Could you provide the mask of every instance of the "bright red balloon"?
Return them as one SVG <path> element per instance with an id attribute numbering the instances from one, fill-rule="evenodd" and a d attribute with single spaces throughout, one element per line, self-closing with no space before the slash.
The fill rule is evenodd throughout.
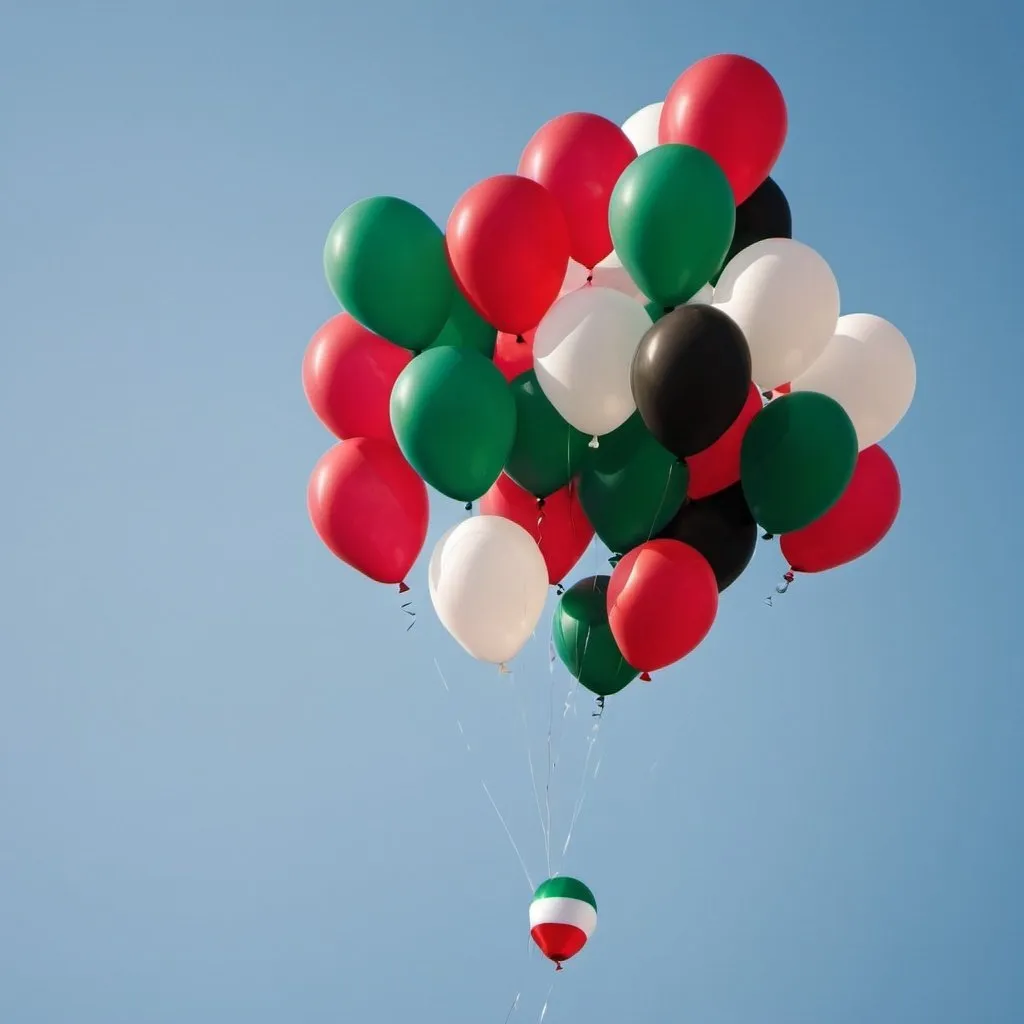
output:
<path id="1" fill-rule="evenodd" d="M 659 125 L 659 142 L 687 144 L 702 150 L 714 158 L 731 184 L 737 206 L 746 200 L 768 176 L 782 149 L 787 134 L 788 118 L 785 101 L 777 82 L 763 66 L 747 57 L 731 54 L 720 54 L 702 59 L 683 72 L 670 89 L 663 108 Z"/>
<path id="2" fill-rule="evenodd" d="M 581 558 L 594 535 L 594 530 L 582 509 L 573 483 L 548 496 L 541 509 L 536 498 L 503 473 L 480 501 L 481 514 L 501 516 L 517 523 L 529 532 L 537 542 L 548 569 L 549 581 L 553 584 L 561 582 Z"/>
<path id="3" fill-rule="evenodd" d="M 779 395 L 783 395 L 791 393 L 791 383 L 787 382 L 779 385 L 779 386 L 773 389 L 775 394 Z"/>
<path id="4" fill-rule="evenodd" d="M 340 313 L 323 324 L 311 340 L 305 352 L 302 368 L 303 388 L 310 406 L 324 425 L 339 438 L 368 437 L 395 442 L 389 411 L 391 390 L 397 378 L 414 356 L 412 352 L 391 343 L 366 329 L 347 313 Z"/>
<path id="5" fill-rule="evenodd" d="M 750 422 L 763 407 L 762 397 L 756 386 L 751 384 L 746 402 L 737 418 L 721 437 L 706 449 L 686 458 L 686 464 L 689 474 L 687 496 L 692 499 L 700 499 L 730 487 L 740 479 L 740 454 L 744 435 Z"/>
<path id="6" fill-rule="evenodd" d="M 505 332 L 498 333 L 492 360 L 508 381 L 512 381 L 521 374 L 533 369 L 533 350 L 535 331 L 531 330 L 519 336 Z"/>
<path id="7" fill-rule="evenodd" d="M 646 674 L 676 662 L 696 648 L 708 633 L 717 614 L 718 588 L 714 572 L 704 556 L 690 546 L 676 540 L 658 539 L 640 545 L 622 557 L 612 573 L 607 593 L 609 626 L 620 650 L 628 663 Z"/>
<path id="8" fill-rule="evenodd" d="M 519 335 L 535 327 L 559 294 L 570 257 L 569 231 L 559 203 L 545 187 L 530 179 L 515 175 L 498 175 L 475 184 L 459 199 L 449 218 L 445 235 L 449 262 L 459 288 L 481 316 L 499 330 Z"/>
<path id="9" fill-rule="evenodd" d="M 821 517 L 799 531 L 783 535 L 780 539 L 780 549 L 794 571 L 809 573 L 826 571 L 857 559 L 875 547 L 886 535 L 895 521 L 901 504 L 901 487 L 897 469 L 888 454 L 877 444 L 860 451 L 851 481 L 837 502 Z"/>
<path id="10" fill-rule="evenodd" d="M 307 494 L 307 506 L 312 523 L 322 541 L 337 557 L 373 580 L 383 583 L 400 583 L 411 569 L 424 545 L 428 527 L 429 505 L 426 485 L 406 461 L 396 446 L 378 439 L 355 438 L 336 445 L 321 457 L 310 478 Z"/>
<path id="11" fill-rule="evenodd" d="M 592 268 L 612 251 L 613 246 L 608 224 L 608 208 L 612 192 L 622 172 L 638 156 L 635 147 L 619 126 L 607 118 L 591 113 L 575 112 L 562 115 L 549 121 L 536 132 L 525 148 L 519 162 L 518 173 L 545 186 L 560 204 L 569 229 L 572 258 L 585 267 Z"/>

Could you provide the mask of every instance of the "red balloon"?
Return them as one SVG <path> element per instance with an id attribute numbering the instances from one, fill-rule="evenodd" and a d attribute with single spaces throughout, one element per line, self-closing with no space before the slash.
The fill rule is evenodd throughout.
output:
<path id="1" fill-rule="evenodd" d="M 837 502 L 821 517 L 802 529 L 782 536 L 780 540 L 781 551 L 794 571 L 809 573 L 826 571 L 857 559 L 872 549 L 885 537 L 895 521 L 901 502 L 901 487 L 897 469 L 888 454 L 877 444 L 860 451 L 851 481 Z"/>
<path id="2" fill-rule="evenodd" d="M 746 402 L 737 418 L 719 439 L 707 448 L 687 458 L 686 463 L 689 474 L 687 496 L 692 499 L 700 499 L 730 487 L 740 479 L 740 454 L 744 435 L 750 422 L 763 407 L 762 397 L 756 386 L 751 384 Z"/>
<path id="3" fill-rule="evenodd" d="M 310 478 L 307 494 L 307 506 L 312 523 L 322 541 L 337 557 L 373 580 L 383 583 L 400 583 L 412 567 L 424 545 L 428 528 L 429 506 L 426 485 L 406 461 L 396 446 L 378 439 L 355 438 L 336 445 L 321 457 Z"/>
<path id="4" fill-rule="evenodd" d="M 549 581 L 553 584 L 561 582 L 581 558 L 594 535 L 594 530 L 582 509 L 573 482 L 545 498 L 541 509 L 536 498 L 503 473 L 480 501 L 481 514 L 501 516 L 517 523 L 529 532 L 537 542 L 548 568 Z"/>
<path id="5" fill-rule="evenodd" d="M 498 332 L 493 358 L 493 362 L 506 378 L 510 382 L 523 373 L 533 369 L 533 350 L 535 331 L 531 330 L 520 336 L 503 332 Z"/>
<path id="6" fill-rule="evenodd" d="M 779 395 L 783 395 L 791 393 L 791 383 L 787 382 L 779 385 L 779 386 L 773 389 L 775 394 Z"/>
<path id="7" fill-rule="evenodd" d="M 612 574 L 607 592 L 609 626 L 621 652 L 628 663 L 646 674 L 676 662 L 696 648 L 708 633 L 717 614 L 718 588 L 714 572 L 705 558 L 691 546 L 675 540 L 657 539 L 640 545 L 622 557 Z"/>
<path id="8" fill-rule="evenodd" d="M 659 142 L 688 144 L 706 152 L 720 165 L 731 185 L 737 206 L 746 200 L 768 176 L 783 147 L 788 125 L 786 105 L 778 84 L 763 66 L 749 58 L 732 54 L 720 54 L 702 59 L 682 73 L 670 89 L 663 108 L 659 125 Z"/>
<path id="9" fill-rule="evenodd" d="M 499 330 L 519 335 L 536 326 L 559 294 L 569 261 L 570 249 L 568 228 L 559 203 L 547 189 L 531 179 L 515 175 L 498 175 L 477 183 L 460 198 L 447 221 L 446 240 L 449 263 L 458 286 L 478 313 Z"/>
<path id="10" fill-rule="evenodd" d="M 592 268 L 612 251 L 613 246 L 608 224 L 608 209 L 612 191 L 622 172 L 638 156 L 634 145 L 617 124 L 597 114 L 577 112 L 561 115 L 548 122 L 537 131 L 525 148 L 519 162 L 518 173 L 545 186 L 560 204 L 569 229 L 572 258 L 585 267 Z"/>
<path id="11" fill-rule="evenodd" d="M 413 357 L 413 353 L 390 342 L 369 331 L 347 313 L 340 313 L 323 324 L 311 340 L 304 355 L 302 370 L 303 388 L 310 406 L 324 425 L 339 438 L 369 437 L 395 442 L 389 411 L 391 391 L 397 378 Z"/>

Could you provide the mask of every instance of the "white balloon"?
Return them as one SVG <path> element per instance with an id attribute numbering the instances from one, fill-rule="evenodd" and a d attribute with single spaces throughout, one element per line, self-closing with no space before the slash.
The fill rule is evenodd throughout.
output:
<path id="1" fill-rule="evenodd" d="M 707 283 L 693 296 L 684 304 L 711 304 L 713 300 L 714 288 L 710 283 Z"/>
<path id="2" fill-rule="evenodd" d="M 546 564 L 537 544 L 527 531 L 516 523 L 499 516 L 480 515 L 464 520 L 446 532 L 436 544 L 429 563 L 428 580 L 430 597 L 442 625 L 471 656 L 500 665 L 510 660 L 519 652 L 536 628 L 544 608 L 549 582 Z"/>
<path id="3" fill-rule="evenodd" d="M 793 380 L 805 372 L 822 353 L 835 331 L 840 305 L 838 284 L 829 265 L 815 250 L 797 240 L 773 238 L 760 241 L 740 251 L 724 268 L 714 289 L 714 305 L 728 314 L 742 329 L 751 351 L 753 380 L 763 392 Z"/>
<path id="4" fill-rule="evenodd" d="M 792 382 L 792 391 L 809 390 L 827 394 L 843 406 L 856 427 L 860 451 L 879 442 L 891 432 L 909 409 L 916 389 L 916 363 L 910 346 L 903 334 L 887 320 L 872 314 L 854 313 L 839 317 L 835 332 L 822 354 L 807 371 Z"/>
<path id="5" fill-rule="evenodd" d="M 657 102 L 646 106 L 633 114 L 623 123 L 622 130 L 633 144 L 639 155 L 658 146 L 659 123 L 664 102 Z"/>
<path id="6" fill-rule="evenodd" d="M 591 286 L 566 294 L 551 307 L 537 327 L 534 342 L 534 368 L 540 387 L 562 417 L 579 430 L 596 437 L 614 430 L 628 419 L 636 409 L 630 382 L 631 361 L 640 341 L 651 325 L 651 320 L 641 302 L 610 288 Z"/>
<path id="7" fill-rule="evenodd" d="M 647 301 L 613 250 L 608 256 L 597 264 L 592 271 L 570 259 L 559 296 L 586 286 L 589 276 L 593 286 L 612 288 L 644 303 Z"/>

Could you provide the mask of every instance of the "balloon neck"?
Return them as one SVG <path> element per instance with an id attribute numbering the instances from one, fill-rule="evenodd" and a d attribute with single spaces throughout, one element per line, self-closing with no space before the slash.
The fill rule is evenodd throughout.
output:
<path id="1" fill-rule="evenodd" d="M 591 449 L 599 449 L 599 439 L 595 434 L 588 443 L 588 447 Z"/>
<path id="2" fill-rule="evenodd" d="M 471 502 L 467 502 L 464 507 L 465 507 L 465 511 L 470 512 L 472 512 L 473 508 L 473 503 Z"/>
<path id="3" fill-rule="evenodd" d="M 525 344 L 525 338 L 520 334 L 516 334 L 516 344 Z"/>
<path id="4" fill-rule="evenodd" d="M 555 968 L 556 972 L 562 971 L 563 969 L 562 965 L 560 962 L 556 962 L 556 966 Z"/>
<path id="5" fill-rule="evenodd" d="M 652 678 L 649 672 L 645 671 L 641 673 L 639 679 L 643 682 L 650 682 Z"/>
<path id="6" fill-rule="evenodd" d="M 408 585 L 403 581 L 398 584 L 398 594 L 404 594 L 410 591 Z"/>
<path id="7" fill-rule="evenodd" d="M 663 315 L 673 312 L 676 307 L 669 305 L 663 306 Z"/>
<path id="8" fill-rule="evenodd" d="M 500 663 L 498 668 L 499 674 L 505 675 L 509 674 L 509 668 L 504 662 Z"/>
<path id="9" fill-rule="evenodd" d="M 763 398 L 767 401 L 771 401 L 774 397 L 775 394 L 774 391 L 765 391 L 761 393 Z"/>
<path id="10" fill-rule="evenodd" d="M 585 284 L 587 286 L 591 286 L 593 283 L 593 271 L 589 271 L 587 276 Z"/>
<path id="11" fill-rule="evenodd" d="M 543 510 L 545 506 L 545 498 L 541 497 L 537 499 L 537 506 L 538 510 Z"/>
<path id="12" fill-rule="evenodd" d="M 770 541 L 774 539 L 774 534 L 770 532 L 765 532 L 762 536 L 762 541 Z"/>

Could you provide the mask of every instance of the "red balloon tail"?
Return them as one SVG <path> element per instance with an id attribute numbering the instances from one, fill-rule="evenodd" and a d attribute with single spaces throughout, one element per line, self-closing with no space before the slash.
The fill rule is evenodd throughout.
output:
<path id="1" fill-rule="evenodd" d="M 410 591 L 408 585 L 403 581 L 398 584 L 398 590 L 399 594 L 404 594 Z"/>
<path id="2" fill-rule="evenodd" d="M 555 968 L 556 972 L 564 970 L 563 969 L 562 965 L 560 962 L 556 962 L 556 966 Z"/>
<path id="3" fill-rule="evenodd" d="M 649 672 L 645 671 L 638 677 L 643 682 L 651 682 L 652 678 Z"/>

